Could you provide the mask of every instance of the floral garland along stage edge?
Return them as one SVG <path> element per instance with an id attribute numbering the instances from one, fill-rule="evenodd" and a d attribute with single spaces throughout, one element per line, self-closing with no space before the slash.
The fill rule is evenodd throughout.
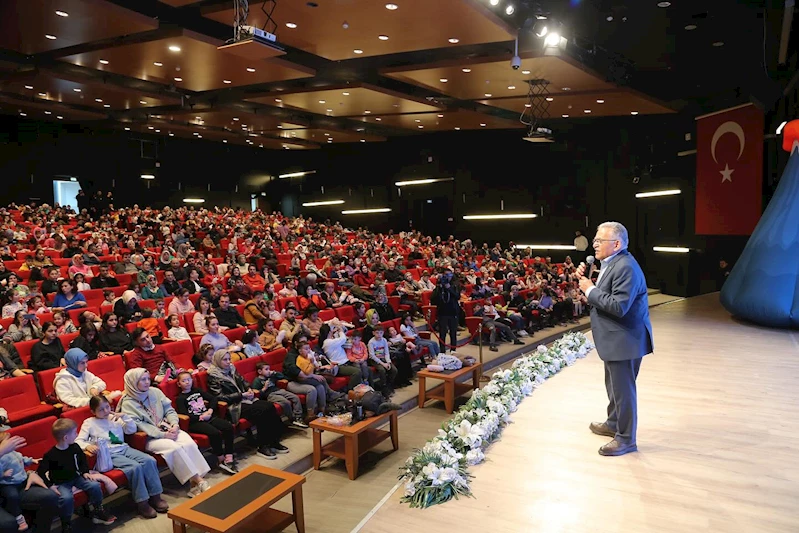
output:
<path id="1" fill-rule="evenodd" d="M 491 443 L 498 439 L 502 430 L 510 421 L 510 413 L 515 412 L 520 402 L 549 377 L 557 373 L 565 366 L 572 366 L 578 358 L 583 358 L 595 347 L 583 333 L 575 332 L 566 334 L 548 347 L 539 344 L 536 351 L 521 357 L 514 362 L 511 369 L 495 371 L 490 382 L 481 389 L 473 391 L 471 398 L 458 411 L 454 416 L 445 422 L 435 438 L 427 442 L 423 448 L 414 451 L 401 469 L 399 479 L 404 482 L 404 494 L 400 501 L 413 507 L 424 508 L 464 496 L 472 496 L 468 466 L 482 463 L 485 458 L 484 452 Z"/>

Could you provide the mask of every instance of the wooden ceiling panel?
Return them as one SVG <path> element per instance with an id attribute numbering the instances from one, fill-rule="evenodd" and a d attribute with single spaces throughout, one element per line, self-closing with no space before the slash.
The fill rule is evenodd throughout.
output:
<path id="1" fill-rule="evenodd" d="M 110 85 L 89 83 L 82 83 L 58 78 L 44 73 L 40 73 L 29 79 L 0 83 L 0 87 L 6 92 L 13 92 L 31 98 L 44 105 L 57 102 L 95 108 L 100 112 L 115 110 L 133 109 L 175 104 L 181 101 L 177 98 L 154 97 L 131 90 Z"/>
<path id="2" fill-rule="evenodd" d="M 507 129 L 525 127 L 520 122 L 492 116 L 468 110 L 459 110 L 455 111 L 444 111 L 437 113 L 429 113 L 394 115 L 388 115 L 373 117 L 361 117 L 364 122 L 416 130 L 421 133 L 428 132 L 460 130 L 489 129 Z"/>
<path id="3" fill-rule="evenodd" d="M 304 128 L 303 124 L 288 122 L 284 121 L 279 117 L 268 115 L 229 110 L 218 110 L 197 112 L 186 110 L 181 113 L 174 113 L 160 117 L 166 120 L 213 128 L 224 129 L 234 132 L 253 132 L 258 133 L 283 129 Z"/>
<path id="4" fill-rule="evenodd" d="M 482 0 L 396 0 L 392 3 L 399 7 L 394 10 L 386 9 L 387 2 L 376 0 L 355 0 L 318 2 L 318 7 L 310 7 L 311 2 L 297 1 L 279 1 L 272 16 L 278 25 L 276 33 L 279 42 L 331 60 L 340 60 L 437 48 L 513 40 L 515 34 Z M 231 2 L 206 8 L 203 12 L 209 18 L 230 25 L 235 17 Z M 248 23 L 262 28 L 267 18 L 255 2 L 251 2 Z M 380 40 L 379 35 L 387 36 L 388 40 Z M 286 24 L 297 25 L 293 29 Z M 453 44 L 448 40 L 457 39 Z"/>
<path id="5" fill-rule="evenodd" d="M 358 87 L 341 87 L 333 89 L 305 91 L 288 94 L 282 93 L 275 93 L 251 99 L 254 102 L 280 107 L 297 109 L 333 117 L 425 112 L 441 109 L 441 107 L 413 99 L 409 96 L 398 94 L 375 87 L 365 85 Z"/>
<path id="6" fill-rule="evenodd" d="M 420 86 L 461 99 L 478 99 L 496 97 L 524 96 L 528 93 L 527 79 L 544 79 L 549 81 L 548 90 L 553 93 L 610 89 L 614 87 L 611 83 L 561 57 L 549 56 L 540 57 L 528 57 L 522 60 L 522 67 L 518 70 L 513 70 L 510 65 L 510 58 L 477 63 L 472 60 L 464 60 L 422 67 L 413 66 L 382 70 L 382 74 L 395 79 Z"/>
<path id="7" fill-rule="evenodd" d="M 0 4 L 0 47 L 17 51 L 29 55 L 94 41 L 156 29 L 159 21 L 102 0 L 3 0 Z M 59 16 L 55 11 L 63 12 L 68 16 Z M 46 35 L 56 37 L 50 40 Z"/>
<path id="8" fill-rule="evenodd" d="M 79 110 L 62 105 L 39 101 L 26 101 L 7 95 L 0 94 L 0 113 L 5 114 L 11 114 L 34 120 L 57 121 L 74 121 L 101 120 L 107 118 L 103 113 Z"/>
<path id="9" fill-rule="evenodd" d="M 341 143 L 370 142 L 381 142 L 386 141 L 385 137 L 350 131 L 326 129 L 296 129 L 294 130 L 285 130 L 278 133 L 279 137 L 287 139 L 300 139 L 320 143 L 336 144 Z"/>
<path id="10" fill-rule="evenodd" d="M 132 44 L 66 57 L 65 60 L 75 64 L 159 83 L 170 84 L 193 91 L 201 91 L 309 77 L 315 75 L 313 70 L 279 59 L 259 60 L 248 60 L 236 54 L 216 50 L 223 42 L 186 30 L 174 37 L 155 41 Z"/>
<path id="11" fill-rule="evenodd" d="M 565 93 L 553 95 L 547 111 L 551 118 L 581 118 L 611 116 L 629 116 L 632 112 L 640 115 L 673 113 L 673 110 L 646 97 L 630 91 L 622 90 L 615 91 L 595 91 L 573 94 Z M 528 97 L 523 97 L 479 100 L 479 103 L 521 113 L 528 104 Z"/>
<path id="12" fill-rule="evenodd" d="M 247 145 L 255 148 L 274 149 L 316 149 L 320 146 L 313 143 L 299 142 L 268 137 L 255 134 L 253 136 L 215 130 L 193 125 L 180 123 L 171 123 L 154 116 L 147 124 L 128 124 L 122 125 L 130 130 L 154 135 L 179 137 L 201 141 L 214 141 L 228 144 Z"/>

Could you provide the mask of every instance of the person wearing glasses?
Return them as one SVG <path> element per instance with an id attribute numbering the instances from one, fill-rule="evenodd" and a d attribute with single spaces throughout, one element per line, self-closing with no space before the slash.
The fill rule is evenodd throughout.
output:
<path id="1" fill-rule="evenodd" d="M 601 456 L 617 456 L 636 451 L 637 405 L 636 380 L 643 356 L 653 352 L 653 338 L 648 306 L 647 286 L 643 272 L 635 259 L 628 251 L 628 233 L 625 227 L 617 222 L 606 222 L 599 225 L 593 244 L 596 259 L 603 263 L 596 284 L 585 276 L 587 265 L 581 264 L 577 270 L 579 285 L 591 307 L 591 321 L 593 336 L 599 357 L 604 361 L 605 383 L 609 402 L 606 421 L 600 423 L 592 422 L 588 428 L 595 434 L 613 437 L 613 440 L 598 449 Z"/>

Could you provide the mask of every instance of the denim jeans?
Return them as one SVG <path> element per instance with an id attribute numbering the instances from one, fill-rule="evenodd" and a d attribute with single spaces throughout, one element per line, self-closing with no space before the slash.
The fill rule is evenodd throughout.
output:
<path id="1" fill-rule="evenodd" d="M 50 531 L 53 519 L 57 512 L 58 508 L 59 499 L 53 491 L 34 485 L 26 491 L 20 490 L 20 506 L 23 511 L 32 511 L 35 523 L 39 531 Z M 14 517 L 4 508 L 0 508 L 0 533 L 16 533 L 18 530 L 18 526 Z"/>
<path id="2" fill-rule="evenodd" d="M 420 337 L 416 337 L 412 342 L 420 347 L 424 347 L 428 348 L 431 356 L 434 357 L 439 354 L 439 344 L 434 341 Z"/>
<path id="3" fill-rule="evenodd" d="M 113 466 L 124 473 L 128 481 L 129 488 L 136 503 L 147 501 L 149 497 L 158 495 L 163 492 L 156 460 L 151 456 L 135 449 L 129 447 L 122 453 L 111 454 Z"/>
<path id="4" fill-rule="evenodd" d="M 88 480 L 81 476 L 62 484 L 58 485 L 57 488 L 60 494 L 59 501 L 59 514 L 62 520 L 70 521 L 74 511 L 74 500 L 72 488 L 75 487 L 85 492 L 91 504 L 96 505 L 102 504 L 103 496 L 101 484 L 97 482 Z"/>

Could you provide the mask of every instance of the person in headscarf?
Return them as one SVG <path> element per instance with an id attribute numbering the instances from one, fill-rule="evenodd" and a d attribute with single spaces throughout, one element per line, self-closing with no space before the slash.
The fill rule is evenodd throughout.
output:
<path id="1" fill-rule="evenodd" d="M 98 396 L 106 390 L 106 383 L 101 379 L 87 370 L 88 356 L 86 352 L 78 348 L 70 348 L 64 355 L 66 366 L 55 375 L 53 385 L 58 400 L 66 405 L 74 408 L 87 406 L 92 396 Z"/>
<path id="2" fill-rule="evenodd" d="M 127 371 L 124 376 L 125 390 L 116 411 L 128 414 L 136 424 L 139 430 L 147 434 L 148 438 L 145 448 L 148 452 L 161 455 L 171 471 L 182 485 L 189 480 L 192 484 L 187 496 L 194 497 L 211 488 L 203 476 L 209 472 L 210 468 L 196 444 L 187 433 L 179 429 L 179 421 L 178 416 L 169 399 L 156 387 L 150 387 L 150 376 L 146 369 L 134 368 Z"/>
<path id="3" fill-rule="evenodd" d="M 366 324 L 363 330 L 363 342 L 368 345 L 369 340 L 373 337 L 373 333 L 374 327 L 378 325 L 381 321 L 381 317 L 375 309 L 369 309 L 366 313 Z"/>
<path id="4" fill-rule="evenodd" d="M 114 300 L 113 311 L 117 317 L 120 325 L 124 325 L 129 322 L 139 320 L 142 316 L 142 312 L 138 304 L 138 300 L 135 291 L 131 290 L 127 290 L 123 292 L 122 296 Z"/>
<path id="5" fill-rule="evenodd" d="M 245 419 L 257 427 L 257 453 L 267 459 L 276 459 L 276 453 L 288 453 L 289 449 L 279 443 L 283 428 L 283 424 L 272 403 L 259 399 L 259 391 L 253 390 L 231 362 L 230 352 L 224 349 L 215 351 L 213 359 L 213 365 L 208 372 L 208 390 L 219 400 L 228 404 L 227 414 L 229 419 L 234 425 L 238 424 L 240 418 Z"/>

